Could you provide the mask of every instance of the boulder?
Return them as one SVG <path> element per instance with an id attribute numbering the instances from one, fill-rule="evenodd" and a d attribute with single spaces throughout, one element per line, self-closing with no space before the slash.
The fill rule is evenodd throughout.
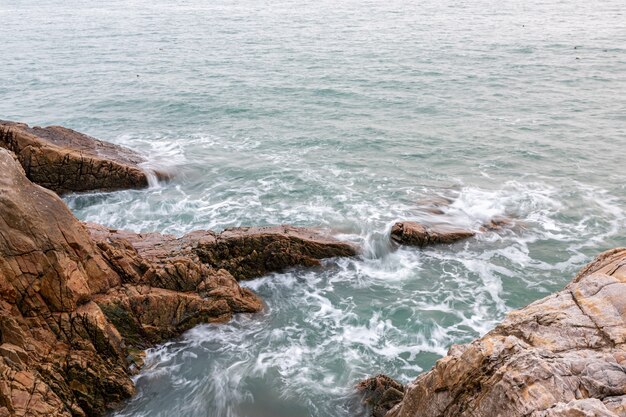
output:
<path id="1" fill-rule="evenodd" d="M 99 190 L 106 191 L 148 187 L 150 174 L 165 180 L 169 175 L 164 172 L 149 172 L 139 166 L 147 160 L 137 153 L 127 148 L 98 140 L 73 130 L 58 126 L 42 127 L 30 127 L 26 124 L 6 121 L 0 121 L 0 146 L 14 152 L 30 180 L 59 194 Z"/>
<path id="2" fill-rule="evenodd" d="M 475 236 L 476 232 L 443 223 L 439 224 L 427 225 L 409 221 L 395 223 L 391 230 L 391 239 L 400 244 L 422 247 L 434 244 L 446 244 L 453 243 L 471 237 Z"/>
<path id="3" fill-rule="evenodd" d="M 438 361 L 434 367 L 406 386 L 402 401 L 386 413 L 384 417 L 430 417 L 505 416 L 509 417 L 626 416 L 626 248 L 618 248 L 604 253 L 582 270 L 565 289 L 518 310 L 510 312 L 501 324 L 481 338 L 464 345 L 453 345 L 446 356 Z"/>
<path id="4" fill-rule="evenodd" d="M 208 231 L 194 232 L 180 238 L 157 233 L 137 234 L 79 222 L 56 194 L 28 180 L 22 167 L 11 152 L 0 148 L 0 255 L 0 412 L 0 416 L 60 417 L 98 416 L 135 393 L 131 377 L 141 362 L 140 350 L 173 337 L 199 323 L 227 321 L 235 313 L 251 313 L 263 309 L 262 301 L 252 291 L 241 287 L 229 269 L 244 278 L 297 265 L 314 265 L 322 257 L 356 253 L 354 248 L 310 230 L 287 227 L 233 230 L 219 234 Z"/>
<path id="5" fill-rule="evenodd" d="M 494 232 L 501 231 L 505 229 L 512 229 L 523 230 L 525 227 L 523 223 L 506 217 L 497 216 L 485 223 L 476 231 L 471 229 L 463 228 L 444 222 L 434 223 L 422 223 L 411 221 L 398 222 L 394 224 L 391 230 L 390 238 L 396 243 L 405 245 L 422 247 L 437 244 L 449 244 L 469 238 L 481 233 Z"/>

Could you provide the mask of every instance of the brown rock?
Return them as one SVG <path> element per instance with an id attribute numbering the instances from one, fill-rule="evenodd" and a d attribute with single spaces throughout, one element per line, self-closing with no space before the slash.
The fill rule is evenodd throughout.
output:
<path id="1" fill-rule="evenodd" d="M 14 152 L 30 180 L 60 194 L 71 192 L 98 190 L 108 191 L 133 188 L 148 187 L 148 178 L 145 170 L 139 165 L 147 160 L 132 150 L 120 146 L 98 140 L 73 130 L 57 126 L 31 128 L 25 124 L 0 120 L 0 146 Z M 156 177 L 165 179 L 169 176 L 163 172 L 155 172 Z"/>
<path id="2" fill-rule="evenodd" d="M 385 417 L 403 417 L 502 416 L 512 417 L 601 416 L 625 416 L 626 390 L 626 249 L 622 248 L 604 253 L 580 272 L 565 289 L 516 311 L 512 311 L 500 325 L 483 337 L 469 344 L 453 346 L 446 357 L 438 361 L 434 368 L 407 385 L 403 400 L 387 413 Z"/>
<path id="3" fill-rule="evenodd" d="M 317 230 L 284 225 L 271 227 L 247 227 L 227 229 L 213 238 L 203 239 L 197 248 L 197 253 L 202 261 L 216 268 L 222 268 L 228 270 L 237 280 L 253 278 L 294 266 L 316 266 L 320 264 L 319 259 L 344 256 L 355 256 L 358 251 L 354 245 L 324 236 Z"/>
<path id="4" fill-rule="evenodd" d="M 434 244 L 447 244 L 475 236 L 476 232 L 445 224 L 426 225 L 415 222 L 399 222 L 394 225 L 391 230 L 391 238 L 396 242 L 402 244 L 422 247 Z"/>
<path id="5" fill-rule="evenodd" d="M 381 374 L 374 377 L 362 381 L 357 385 L 357 389 L 363 396 L 363 402 L 371 408 L 371 417 L 384 417 L 387 412 L 402 400 L 404 393 L 404 386 L 387 376 Z"/>
<path id="6" fill-rule="evenodd" d="M 199 323 L 228 320 L 234 313 L 259 311 L 262 307 L 261 300 L 249 290 L 240 287 L 236 280 L 221 264 L 246 277 L 295 265 L 312 265 L 321 257 L 356 253 L 353 247 L 308 230 L 283 227 L 276 229 L 245 229 L 217 234 L 208 231 L 191 233 L 181 238 L 156 233 L 142 234 L 112 230 L 92 224 L 84 225 L 75 218 L 56 194 L 30 182 L 11 152 L 0 148 L 0 247 L 0 415 L 40 417 L 97 416 L 134 394 L 134 388 L 130 377 L 142 360 L 136 350 L 175 336 Z"/>

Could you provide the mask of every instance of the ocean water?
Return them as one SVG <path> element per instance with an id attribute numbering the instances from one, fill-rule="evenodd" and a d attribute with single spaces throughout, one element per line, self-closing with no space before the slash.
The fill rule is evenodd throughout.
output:
<path id="1" fill-rule="evenodd" d="M 182 234 L 195 229 L 284 223 L 318 227 L 364 248 L 360 257 L 325 261 L 322 268 L 293 270 L 243 283 L 263 297 L 267 306 L 261 314 L 238 316 L 228 324 L 198 326 L 178 339 L 149 350 L 145 369 L 136 377 L 139 394 L 111 415 L 119 417 L 167 416 L 194 417 L 345 417 L 363 414 L 351 395 L 356 381 L 382 371 L 406 383 L 431 367 L 453 343 L 467 342 L 487 332 L 508 312 L 559 289 L 599 251 L 626 244 L 626 14 L 623 0 L 412 1 L 293 1 L 114 0 L 106 2 L 0 0 L 0 43 L 4 59 L 0 71 L 0 118 L 40 125 L 60 124 L 146 153 L 151 165 L 174 172 L 175 180 L 143 190 L 66 196 L 66 201 L 79 218 L 119 228 Z M 521 226 L 454 244 L 422 249 L 392 247 L 387 234 L 397 220 L 430 220 L 419 208 L 421 200 L 441 196 L 454 200 L 445 215 L 454 224 L 474 228 L 495 215 L 512 216 Z"/>

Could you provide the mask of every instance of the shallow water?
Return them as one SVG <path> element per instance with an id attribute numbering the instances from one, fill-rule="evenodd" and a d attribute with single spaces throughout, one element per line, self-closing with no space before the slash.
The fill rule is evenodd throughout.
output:
<path id="1" fill-rule="evenodd" d="M 70 196 L 65 199 L 79 218 L 121 228 L 182 234 L 193 229 L 286 223 L 322 227 L 365 248 L 362 257 L 327 261 L 323 268 L 272 275 L 245 283 L 266 300 L 264 313 L 238 316 L 230 324 L 199 326 L 178 339 L 149 351 L 146 369 L 137 377 L 138 393 L 115 416 L 305 417 L 358 415 L 349 395 L 356 380 L 381 371 L 406 382 L 432 366 L 451 344 L 469 341 L 491 329 L 505 314 L 562 287 L 583 264 L 600 251 L 626 244 L 625 223 L 626 67 L 626 8 L 622 1 L 513 1 L 509 3 L 432 1 L 267 2 L 263 1 L 111 1 L 98 5 L 80 2 L 0 0 L 0 36 L 4 57 L 0 73 L 0 117 L 40 125 L 61 124 L 147 153 L 153 166 L 166 167 L 176 174 L 174 181 L 145 190 Z M 524 227 L 488 234 L 458 244 L 421 250 L 392 248 L 387 240 L 390 226 L 399 219 L 425 220 L 417 201 L 440 195 L 454 200 L 447 214 L 453 223 L 475 228 L 496 214 L 515 217 Z"/>

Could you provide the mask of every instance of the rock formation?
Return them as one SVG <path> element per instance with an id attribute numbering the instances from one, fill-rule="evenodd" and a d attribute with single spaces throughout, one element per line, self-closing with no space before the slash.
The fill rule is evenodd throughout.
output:
<path id="1" fill-rule="evenodd" d="M 262 307 L 261 300 L 248 289 L 241 288 L 227 268 L 244 278 L 296 265 L 313 265 L 321 257 L 356 253 L 353 246 L 334 241 L 309 230 L 285 227 L 278 228 L 233 230 L 219 234 L 208 232 L 195 232 L 180 238 L 156 233 L 140 234 L 111 230 L 100 226 L 80 223 L 56 194 L 33 183 L 26 178 L 24 170 L 9 151 L 0 148 L 0 255 L 0 416 L 60 417 L 100 415 L 134 393 L 134 388 L 130 378 L 133 351 L 175 336 L 199 323 L 228 320 L 234 313 L 259 311 Z"/>
<path id="2" fill-rule="evenodd" d="M 502 323 L 483 337 L 469 344 L 452 346 L 447 356 L 437 362 L 433 369 L 423 374 L 406 386 L 403 398 L 385 417 L 450 417 L 477 416 L 535 417 L 626 416 L 626 247 L 603 253 L 581 271 L 565 289 L 521 309 L 510 312 Z"/>
<path id="3" fill-rule="evenodd" d="M 381 374 L 360 382 L 357 386 L 357 390 L 363 394 L 363 402 L 371 408 L 371 417 L 384 417 L 387 412 L 402 400 L 405 390 L 404 386 L 387 376 Z"/>
<path id="4" fill-rule="evenodd" d="M 390 235 L 391 240 L 397 244 L 421 247 L 438 244 L 449 244 L 476 236 L 481 233 L 499 231 L 506 229 L 524 229 L 525 225 L 521 222 L 505 216 L 495 216 L 476 228 L 460 227 L 451 223 L 451 206 L 455 200 L 445 196 L 435 196 L 419 199 L 414 214 L 417 221 L 403 221 L 395 223 L 392 227 Z"/>
<path id="5" fill-rule="evenodd" d="M 147 172 L 139 166 L 147 160 L 132 150 L 96 139 L 73 130 L 57 126 L 31 128 L 25 124 L 0 120 L 0 146 L 14 152 L 30 180 L 58 193 L 77 192 L 97 190 L 108 191 L 133 188 L 143 188 L 149 185 Z M 169 177 L 163 172 L 154 173 L 160 180 Z"/>
<path id="6" fill-rule="evenodd" d="M 444 244 L 453 243 L 460 240 L 475 236 L 476 232 L 445 224 L 426 225 L 415 222 L 407 221 L 405 222 L 399 222 L 394 225 L 391 230 L 391 239 L 396 242 L 402 244 L 421 247 L 434 244 Z"/>

